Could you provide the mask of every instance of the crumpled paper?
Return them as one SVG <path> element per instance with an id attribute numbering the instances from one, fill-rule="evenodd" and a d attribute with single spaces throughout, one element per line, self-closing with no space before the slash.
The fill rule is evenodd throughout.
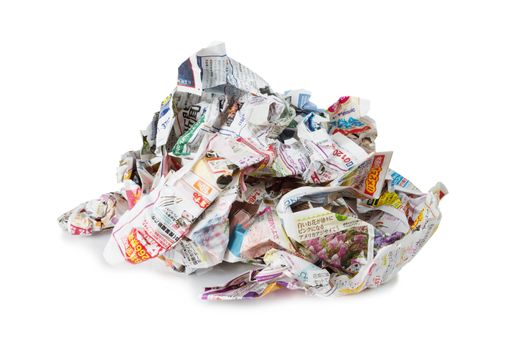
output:
<path id="1" fill-rule="evenodd" d="M 443 184 L 438 183 L 426 193 L 419 190 L 411 181 L 389 168 L 392 152 L 376 152 L 376 124 L 368 115 L 369 101 L 351 96 L 343 96 L 325 110 L 310 101 L 310 91 L 294 90 L 281 94 L 273 91 L 261 77 L 226 55 L 224 43 L 216 43 L 197 52 L 179 66 L 177 87 L 163 101 L 145 130 L 141 131 L 142 145 L 140 150 L 127 152 L 121 158 L 116 174 L 123 188 L 82 204 L 60 216 L 59 224 L 73 235 L 87 235 L 112 230 L 103 255 L 109 263 L 127 262 L 135 264 L 158 257 L 174 270 L 189 274 L 210 269 L 217 264 L 243 262 L 255 267 L 222 286 L 206 288 L 201 297 L 208 300 L 230 300 L 256 298 L 281 288 L 298 289 L 314 295 L 325 296 L 353 294 L 386 283 L 415 256 L 436 230 L 441 219 L 438 202 L 448 192 Z"/>

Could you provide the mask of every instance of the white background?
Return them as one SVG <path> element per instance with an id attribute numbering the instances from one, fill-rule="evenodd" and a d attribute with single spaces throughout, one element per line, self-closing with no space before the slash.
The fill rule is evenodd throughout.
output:
<path id="1" fill-rule="evenodd" d="M 202 1 L 135 2 L 1 1 L 0 9 L 0 106 L 2 163 L 0 311 L 1 348 L 143 349 L 168 348 L 219 349 L 318 348 L 327 349 L 402 348 L 522 348 L 523 307 L 522 206 L 522 132 L 524 79 L 522 35 L 524 24 L 518 2 L 493 1 L 377 2 L 240 2 Z M 283 291 L 254 302 L 205 303 L 197 298 L 202 286 L 225 282 L 234 271 L 221 271 L 200 277 L 176 275 L 157 262 L 136 266 L 109 267 L 101 256 L 106 237 L 71 237 L 59 230 L 55 217 L 79 203 L 118 188 L 114 173 L 121 153 L 141 146 L 139 130 L 145 127 L 163 99 L 176 84 L 177 67 L 188 56 L 213 40 L 225 40 L 229 55 L 264 77 L 276 91 L 303 87 L 313 92 L 313 101 L 324 108 L 345 94 L 368 98 L 379 130 L 378 150 L 395 150 L 391 166 L 426 191 L 437 181 L 446 183 L 451 193 L 442 201 L 443 220 L 437 233 L 414 260 L 389 285 L 354 296 L 324 300 Z"/>

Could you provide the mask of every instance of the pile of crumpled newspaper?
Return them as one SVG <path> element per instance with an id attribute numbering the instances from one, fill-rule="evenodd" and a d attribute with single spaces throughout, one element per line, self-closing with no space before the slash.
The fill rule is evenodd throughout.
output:
<path id="1" fill-rule="evenodd" d="M 218 43 L 201 50 L 179 65 L 177 87 L 161 104 L 160 108 L 142 134 L 142 149 L 123 154 L 117 174 L 123 188 L 82 204 L 59 217 L 60 225 L 74 235 L 88 235 L 107 230 L 112 230 L 104 255 L 109 263 L 124 261 L 134 264 L 158 257 L 176 271 L 191 273 L 223 263 L 245 262 L 255 267 L 220 287 L 205 288 L 202 299 L 223 300 L 255 298 L 281 288 L 300 289 L 318 296 L 345 295 L 376 287 L 386 282 L 419 251 L 436 230 L 440 220 L 439 202 L 448 190 L 439 182 L 427 193 L 422 192 L 406 178 L 389 168 L 392 152 L 375 152 L 376 125 L 368 115 L 369 102 L 357 97 L 343 96 L 325 111 L 312 103 L 308 90 L 292 90 L 281 94 L 273 91 L 261 77 L 226 55 L 224 44 Z"/>

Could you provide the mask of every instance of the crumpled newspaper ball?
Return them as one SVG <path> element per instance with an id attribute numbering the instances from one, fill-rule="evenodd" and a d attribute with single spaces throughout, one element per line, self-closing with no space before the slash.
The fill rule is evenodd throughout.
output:
<path id="1" fill-rule="evenodd" d="M 377 131 L 375 121 L 369 117 L 369 101 L 352 96 L 343 96 L 326 109 L 317 107 L 310 99 L 311 93 L 305 90 L 294 90 L 278 93 L 272 90 L 267 82 L 249 69 L 226 55 L 224 43 L 217 43 L 199 51 L 183 62 L 178 69 L 178 83 L 173 92 L 165 98 L 145 129 L 141 131 L 142 147 L 138 150 L 126 152 L 118 164 L 117 177 L 122 189 L 83 203 L 59 217 L 60 226 L 74 235 L 88 235 L 111 230 L 104 255 L 108 262 L 137 264 L 155 258 L 161 259 L 172 270 L 189 274 L 209 270 L 218 264 L 243 263 L 253 265 L 248 271 L 221 286 L 206 288 L 201 297 L 208 300 L 231 300 L 256 298 L 282 288 L 298 289 L 317 296 L 348 295 L 384 284 L 415 256 L 436 230 L 441 219 L 439 203 L 448 190 L 439 182 L 427 192 L 422 192 L 409 180 L 390 168 L 392 152 L 376 152 Z"/>

